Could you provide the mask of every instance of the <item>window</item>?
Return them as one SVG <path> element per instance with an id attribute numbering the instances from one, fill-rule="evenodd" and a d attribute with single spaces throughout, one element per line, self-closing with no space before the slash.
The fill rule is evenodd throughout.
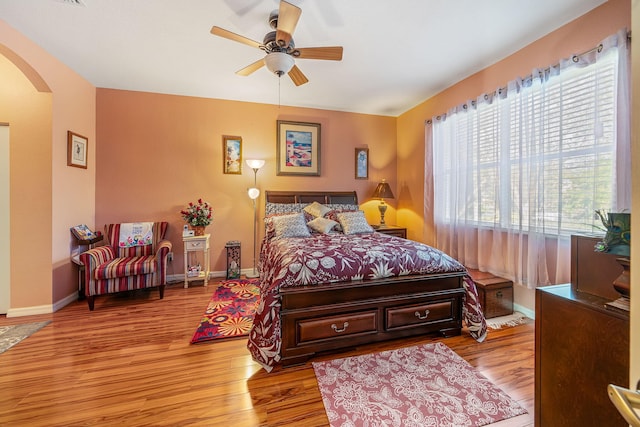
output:
<path id="1" fill-rule="evenodd" d="M 438 199 L 456 199 L 461 186 L 467 188 L 465 203 L 446 202 L 437 222 L 449 222 L 454 216 L 481 227 L 513 228 L 526 231 L 535 226 L 540 232 L 568 235 L 577 232 L 593 232 L 594 209 L 613 207 L 613 182 L 615 178 L 616 77 L 617 50 L 612 50 L 591 67 L 570 69 L 561 75 L 532 78 L 510 89 L 507 96 L 487 97 L 472 107 L 433 125 L 444 128 L 441 133 L 434 129 L 434 157 L 437 173 L 435 191 Z M 454 135 L 454 138 L 438 138 L 444 133 Z"/>
<path id="2" fill-rule="evenodd" d="M 427 125 L 427 171 L 433 171 L 433 176 L 426 175 L 425 191 L 433 190 L 436 245 L 470 268 L 478 268 L 532 288 L 541 285 L 567 282 L 569 278 L 570 234 L 593 233 L 600 224 L 594 217 L 595 210 L 630 211 L 630 158 L 629 55 L 626 29 L 602 41 L 600 47 L 580 56 L 561 61 L 560 65 L 533 74 L 527 79 L 516 79 L 496 93 L 486 95 L 448 112 L 444 119 L 434 120 L 432 126 Z"/>

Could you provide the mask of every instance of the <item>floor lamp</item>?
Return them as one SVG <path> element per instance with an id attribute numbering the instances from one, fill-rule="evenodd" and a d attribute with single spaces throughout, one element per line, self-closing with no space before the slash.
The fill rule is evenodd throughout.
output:
<path id="1" fill-rule="evenodd" d="M 257 171 L 265 164 L 265 160 L 251 159 L 247 159 L 246 162 L 249 167 L 253 169 L 254 173 L 254 186 L 248 189 L 248 196 L 252 199 L 254 214 L 253 225 L 254 229 L 253 240 L 253 268 L 252 272 L 245 275 L 248 278 L 254 278 L 259 277 L 259 273 L 257 267 L 257 205 L 256 201 L 260 195 L 260 191 L 257 187 Z"/>

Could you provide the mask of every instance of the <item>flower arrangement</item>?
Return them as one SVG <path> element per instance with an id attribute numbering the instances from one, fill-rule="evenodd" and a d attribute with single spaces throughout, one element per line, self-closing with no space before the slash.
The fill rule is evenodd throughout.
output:
<path id="1" fill-rule="evenodd" d="M 187 208 L 180 211 L 183 219 L 191 226 L 207 226 L 212 223 L 213 210 L 210 204 L 199 198 L 196 203 L 189 202 Z"/>
<path id="2" fill-rule="evenodd" d="M 595 251 L 600 252 L 606 252 L 615 254 L 629 256 L 630 234 L 630 213 L 613 213 L 602 210 L 595 210 L 596 214 L 600 220 L 605 229 L 606 233 L 602 241 L 596 243 Z"/>

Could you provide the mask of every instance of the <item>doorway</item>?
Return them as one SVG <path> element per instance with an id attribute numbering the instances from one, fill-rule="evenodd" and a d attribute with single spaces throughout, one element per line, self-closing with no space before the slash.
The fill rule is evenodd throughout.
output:
<path id="1" fill-rule="evenodd" d="M 10 307 L 10 206 L 10 202 L 9 169 L 10 165 L 9 156 L 9 125 L 6 123 L 0 123 L 0 314 L 6 314 Z"/>

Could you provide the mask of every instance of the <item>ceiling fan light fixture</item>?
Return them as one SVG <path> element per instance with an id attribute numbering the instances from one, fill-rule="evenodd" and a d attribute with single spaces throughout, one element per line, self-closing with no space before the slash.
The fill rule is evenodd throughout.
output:
<path id="1" fill-rule="evenodd" d="M 268 70 L 279 76 L 279 77 L 289 72 L 293 67 L 295 62 L 293 57 L 288 54 L 281 52 L 270 52 L 264 59 L 265 64 Z"/>

